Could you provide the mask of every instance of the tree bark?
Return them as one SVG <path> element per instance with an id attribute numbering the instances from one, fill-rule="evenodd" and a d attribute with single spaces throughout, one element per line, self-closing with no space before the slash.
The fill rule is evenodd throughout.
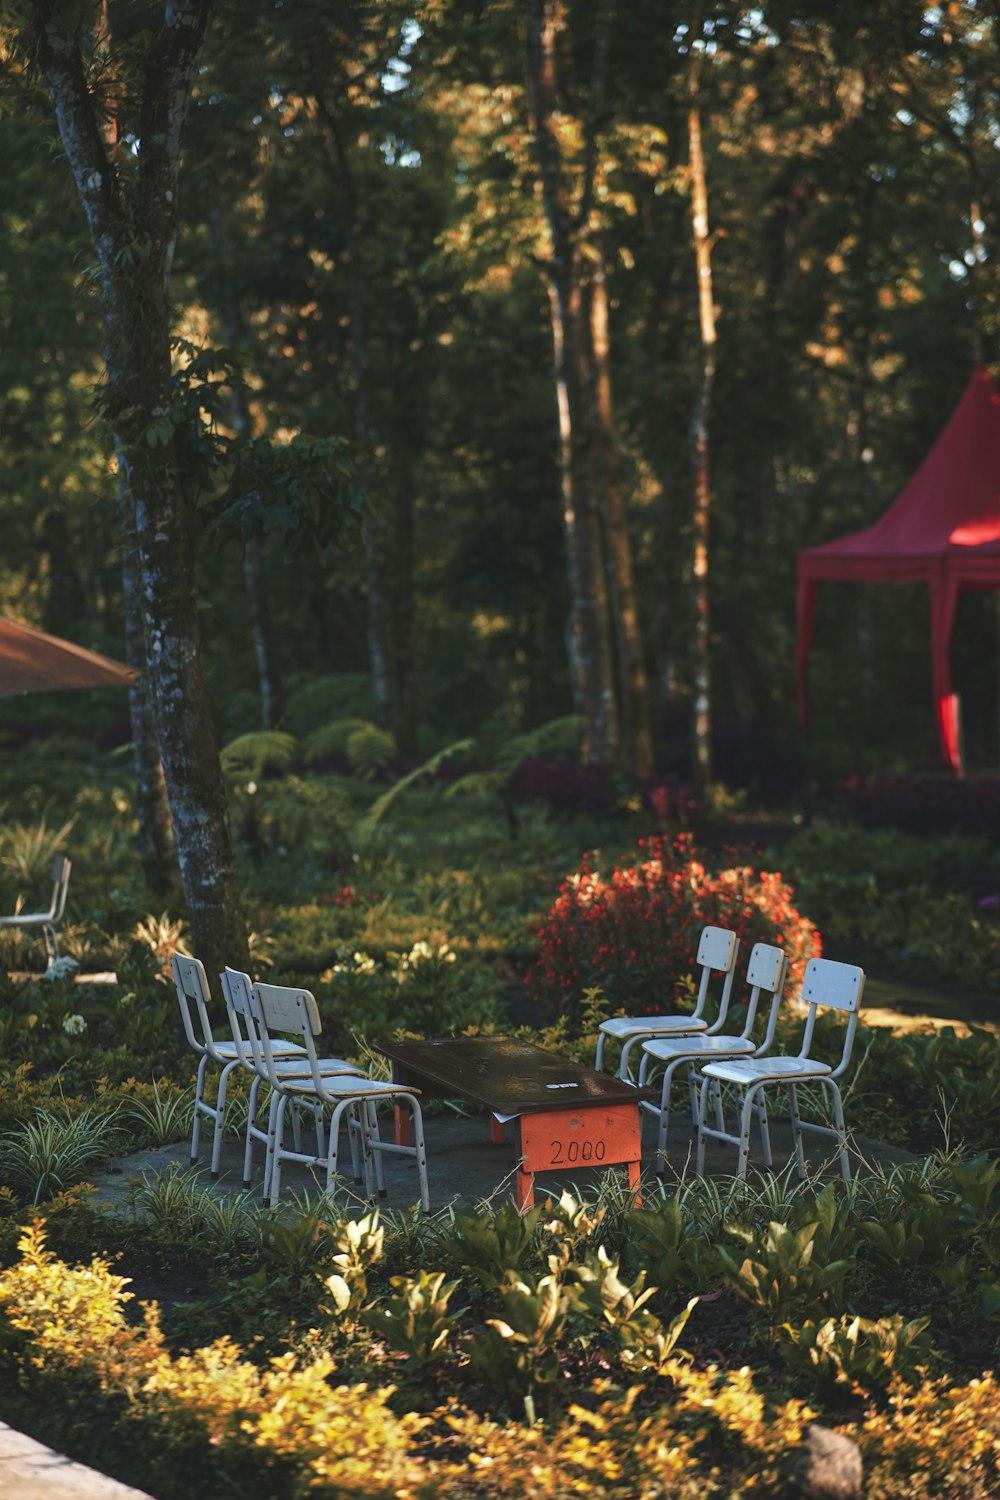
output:
<path id="1" fill-rule="evenodd" d="M 552 252 L 546 268 L 553 338 L 559 431 L 560 484 L 572 606 L 570 653 L 578 707 L 583 719 L 582 755 L 586 764 L 614 765 L 618 761 L 620 741 L 602 540 L 592 468 L 592 448 L 587 406 L 589 377 L 587 333 L 580 248 L 580 234 L 589 214 L 593 160 L 589 162 L 581 201 L 572 215 L 566 199 L 558 141 L 552 121 L 557 108 L 555 38 L 562 14 L 558 0 L 528 0 L 530 93 L 535 155 Z"/>
<path id="2" fill-rule="evenodd" d="M 698 88 L 697 61 L 692 61 L 688 122 L 691 218 L 697 275 L 700 343 L 700 372 L 691 428 L 694 545 L 692 562 L 694 623 L 693 640 L 694 704 L 692 722 L 692 749 L 696 783 L 703 792 L 713 780 L 709 581 L 709 539 L 711 499 L 709 419 L 715 371 L 716 338 L 706 180 L 697 92 Z"/>
<path id="3" fill-rule="evenodd" d="M 654 768 L 649 687 L 629 532 L 621 486 L 615 438 L 611 376 L 608 304 L 603 256 L 597 256 L 590 289 L 591 339 L 594 369 L 594 393 L 593 410 L 595 453 L 607 542 L 607 570 L 617 652 L 623 750 L 627 769 L 639 777 L 648 777 Z"/>
<path id="4" fill-rule="evenodd" d="M 367 354 L 367 329 L 359 243 L 357 190 L 337 118 L 318 93 L 317 102 L 327 126 L 332 147 L 331 157 L 346 200 L 345 248 L 349 310 L 349 347 L 355 387 L 355 436 L 360 456 L 359 473 L 365 504 L 362 532 L 365 551 L 368 592 L 368 644 L 376 722 L 383 728 L 395 727 L 399 716 L 393 692 L 394 664 L 393 613 L 387 587 L 388 566 L 375 501 L 377 474 L 370 416 L 370 385 Z"/>
<path id="5" fill-rule="evenodd" d="M 139 854 L 147 887 L 155 895 L 163 899 L 178 898 L 181 888 L 175 841 L 163 767 L 159 752 L 152 706 L 145 678 L 146 658 L 141 591 L 132 497 L 119 468 L 119 504 L 122 544 L 121 550 L 126 661 L 141 674 L 128 688 L 132 735 L 132 759 L 135 778 Z"/>
<path id="6" fill-rule="evenodd" d="M 69 11 L 45 0 L 34 8 L 38 57 L 53 102 L 59 131 L 97 253 L 107 362 L 105 406 L 115 434 L 122 478 L 134 507 L 145 634 L 146 667 L 194 947 L 211 980 L 225 964 L 247 967 L 248 948 L 231 842 L 226 796 L 203 671 L 194 592 L 192 516 L 184 494 L 171 415 L 169 282 L 177 224 L 177 196 L 181 132 L 198 51 L 212 0 L 166 0 L 161 28 L 146 52 L 141 86 L 135 160 L 115 160 L 103 141 L 77 35 L 64 29 Z"/>

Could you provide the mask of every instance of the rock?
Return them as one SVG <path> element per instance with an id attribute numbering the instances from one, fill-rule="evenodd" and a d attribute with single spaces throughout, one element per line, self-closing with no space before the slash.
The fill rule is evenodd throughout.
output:
<path id="1" fill-rule="evenodd" d="M 860 1449 L 853 1441 L 823 1426 L 813 1424 L 805 1429 L 801 1446 L 791 1452 L 787 1467 L 787 1477 L 794 1491 L 810 1500 L 859 1500 L 862 1495 L 863 1469 Z"/>

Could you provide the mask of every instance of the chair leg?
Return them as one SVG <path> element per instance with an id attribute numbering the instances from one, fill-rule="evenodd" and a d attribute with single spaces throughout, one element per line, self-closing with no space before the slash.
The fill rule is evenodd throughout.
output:
<path id="1" fill-rule="evenodd" d="M 48 963 L 48 967 L 59 957 L 59 950 L 56 930 L 53 925 L 46 923 L 42 928 Z"/>
<path id="2" fill-rule="evenodd" d="M 668 1065 L 665 1070 L 662 1082 L 655 1164 L 656 1175 L 663 1175 L 666 1163 L 669 1120 L 669 1102 L 673 1073 L 675 1065 Z"/>
<path id="3" fill-rule="evenodd" d="M 213 1181 L 219 1178 L 225 1107 L 229 1076 L 239 1064 L 238 1060 L 233 1060 L 222 1069 L 217 1092 L 210 1173 Z"/>
<path id="4" fill-rule="evenodd" d="M 687 1066 L 687 1078 L 692 1125 L 697 1128 L 698 1118 L 698 1095 L 696 1079 L 696 1067 L 694 1062 L 688 1061 Z"/>
<path id="5" fill-rule="evenodd" d="M 243 1171 L 243 1188 L 250 1188 L 252 1181 L 254 1132 L 256 1128 L 256 1119 L 261 1079 L 259 1075 L 255 1075 L 252 1082 L 249 1096 Z"/>
<path id="6" fill-rule="evenodd" d="M 846 1145 L 846 1131 L 843 1112 L 842 1099 L 838 1084 L 830 1079 L 823 1079 L 822 1081 L 829 1089 L 833 1097 L 834 1112 L 839 1146 L 839 1155 L 841 1170 L 845 1183 L 850 1183 L 850 1165 Z"/>
<path id="7" fill-rule="evenodd" d="M 375 1185 L 379 1198 L 385 1198 L 387 1194 L 381 1150 L 377 1149 L 380 1144 L 380 1134 L 375 1100 L 369 1100 L 367 1106 L 367 1117 L 368 1137 L 373 1146 L 373 1152 L 375 1172 Z"/>
<path id="8" fill-rule="evenodd" d="M 640 1035 L 626 1039 L 623 1043 L 619 1062 L 618 1077 L 623 1081 L 630 1082 L 629 1069 L 630 1058 L 632 1050 L 636 1045 L 640 1045 L 649 1037 Z"/>
<path id="9" fill-rule="evenodd" d="M 262 1191 L 263 1197 L 270 1202 L 271 1182 L 274 1164 L 276 1131 L 278 1123 L 279 1106 L 282 1102 L 282 1097 L 278 1090 L 272 1090 L 269 1106 L 267 1133 L 267 1140 Z"/>
<path id="10" fill-rule="evenodd" d="M 761 1140 L 763 1163 L 766 1168 L 770 1169 L 774 1166 L 770 1140 L 766 1101 L 766 1093 L 762 1090 L 758 1099 L 755 1103 L 754 1108 Z"/>
<path id="11" fill-rule="evenodd" d="M 806 1174 L 802 1129 L 797 1098 L 797 1089 L 795 1083 L 789 1083 L 790 1115 L 799 1178 L 804 1181 Z"/>
<path id="12" fill-rule="evenodd" d="M 276 1205 L 280 1196 L 281 1174 L 283 1155 L 283 1139 L 285 1123 L 285 1108 L 287 1101 L 284 1095 L 276 1092 L 272 1101 L 273 1127 L 269 1148 L 270 1156 L 270 1169 L 268 1175 L 268 1202 L 272 1207 Z"/>
<path id="13" fill-rule="evenodd" d="M 605 1034 L 599 1030 L 598 1034 L 594 1066 L 595 1071 L 602 1072 L 606 1038 Z"/>
<path id="14" fill-rule="evenodd" d="M 725 1129 L 725 1122 L 721 1081 L 715 1078 L 712 1082 L 712 1091 L 715 1109 L 716 1129 L 722 1134 Z"/>
<path id="15" fill-rule="evenodd" d="M 190 1163 L 193 1167 L 198 1161 L 200 1134 L 200 1119 L 203 1100 L 205 1077 L 208 1061 L 208 1056 L 206 1052 L 201 1056 L 198 1067 L 195 1090 L 194 1111 L 190 1152 Z"/>
<path id="16" fill-rule="evenodd" d="M 739 1154 L 737 1176 L 745 1179 L 749 1154 L 751 1119 L 754 1107 L 755 1095 L 760 1089 L 762 1085 L 752 1085 L 745 1093 L 740 1114 Z"/>
<path id="17" fill-rule="evenodd" d="M 706 1139 L 703 1128 L 707 1122 L 708 1096 L 713 1080 L 703 1075 L 701 1085 L 697 1128 L 696 1149 L 696 1175 L 704 1176 L 704 1168 Z"/>
<path id="18" fill-rule="evenodd" d="M 430 1213 L 430 1202 L 425 1145 L 421 1110 L 419 1102 L 414 1095 L 406 1095 L 405 1097 L 411 1105 L 414 1141 L 414 1151 L 420 1187 L 422 1205 L 424 1212 Z"/>

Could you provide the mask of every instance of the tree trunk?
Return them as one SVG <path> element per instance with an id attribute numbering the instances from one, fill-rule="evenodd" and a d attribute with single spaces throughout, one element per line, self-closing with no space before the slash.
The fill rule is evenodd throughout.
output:
<path id="1" fill-rule="evenodd" d="M 180 137 L 196 60 L 212 0 L 166 0 L 161 29 L 149 43 L 142 79 L 135 159 L 121 159 L 100 133 L 97 103 L 90 93 L 78 33 L 62 28 L 72 25 L 72 10 L 41 0 L 34 13 L 37 53 L 53 102 L 59 131 L 97 253 L 107 366 L 105 407 L 115 433 L 121 477 L 134 506 L 147 672 L 193 942 L 211 980 L 226 963 L 247 968 L 248 948 L 232 849 L 225 792 L 202 665 L 193 576 L 193 519 L 184 493 L 170 407 L 170 273 L 176 232 Z"/>
<path id="2" fill-rule="evenodd" d="M 337 117 L 318 92 L 316 101 L 328 128 L 331 163 L 346 198 L 345 251 L 349 313 L 349 348 L 355 387 L 355 435 L 360 457 L 359 475 L 365 504 L 362 531 L 365 552 L 368 593 L 368 644 L 376 722 L 383 728 L 396 727 L 399 706 L 393 701 L 394 654 L 392 632 L 393 613 L 386 582 L 391 571 L 386 562 L 384 541 L 374 503 L 377 473 L 371 428 L 366 316 L 359 244 L 357 191 Z"/>
<path id="3" fill-rule="evenodd" d="M 696 783 L 705 792 L 713 780 L 712 751 L 712 710 L 710 645 L 709 574 L 710 470 L 709 418 L 714 377 L 716 339 L 706 181 L 697 95 L 697 64 L 693 62 L 691 76 L 691 101 L 688 116 L 691 212 L 698 285 L 700 348 L 700 373 L 691 430 L 693 490 L 693 598 L 694 616 L 693 649 L 694 707 L 692 723 L 692 748 Z"/>
<path id="4" fill-rule="evenodd" d="M 632 550 L 621 487 L 615 439 L 609 352 L 609 317 L 603 255 L 596 262 L 591 287 L 591 339 L 594 367 L 594 390 L 593 413 L 595 454 L 607 541 L 607 562 L 610 598 L 617 650 L 622 736 L 626 768 L 639 777 L 648 777 L 654 768 L 649 688 L 632 557 Z"/>
<path id="5" fill-rule="evenodd" d="M 265 731 L 272 730 L 280 720 L 283 703 L 282 685 L 274 671 L 268 600 L 259 542 L 250 537 L 245 543 L 243 567 L 248 619 L 259 688 L 261 728 Z M 242 341 L 238 311 L 228 283 L 220 300 L 220 315 L 225 338 L 229 348 L 239 348 Z M 232 395 L 232 417 L 234 430 L 238 439 L 250 437 L 252 425 L 244 386 L 237 382 Z M 225 212 L 220 211 L 212 215 L 219 246 L 228 252 L 232 243 Z"/>
<path id="6" fill-rule="evenodd" d="M 176 899 L 182 890 L 164 772 L 157 741 L 151 701 L 145 678 L 146 657 L 139 571 L 132 497 L 119 467 L 119 503 L 122 543 L 123 606 L 126 661 L 141 674 L 128 688 L 132 733 L 132 756 L 135 779 L 139 854 L 147 887 L 155 895 L 164 899 Z"/>
<path id="7" fill-rule="evenodd" d="M 592 470 L 592 449 L 587 408 L 589 339 L 584 305 L 579 238 L 589 210 L 590 190 L 585 187 L 577 212 L 571 216 L 565 197 L 559 146 L 552 117 L 557 108 L 555 49 L 558 0 L 528 0 L 530 89 L 535 152 L 552 252 L 546 268 L 552 324 L 559 431 L 560 484 L 572 606 L 570 652 L 578 705 L 583 721 L 582 754 L 585 764 L 614 765 L 618 759 L 620 740 L 600 524 Z"/>

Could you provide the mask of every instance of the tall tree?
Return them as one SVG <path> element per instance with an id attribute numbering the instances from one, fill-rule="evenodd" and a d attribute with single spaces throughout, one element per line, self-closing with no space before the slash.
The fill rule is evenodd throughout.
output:
<path id="1" fill-rule="evenodd" d="M 211 975 L 228 963 L 246 964 L 247 941 L 231 844 L 226 798 L 204 674 L 194 592 L 192 519 L 171 392 L 171 270 L 177 232 L 181 137 L 198 55 L 212 0 L 165 0 L 156 30 L 142 30 L 119 42 L 110 32 L 108 7 L 100 0 L 84 26 L 84 8 L 37 0 L 31 15 L 31 42 L 51 97 L 59 133 L 94 246 L 101 297 L 106 375 L 101 401 L 112 428 L 123 486 L 134 512 L 145 630 L 145 659 L 193 942 Z M 126 62 L 138 53 L 134 76 L 125 77 Z"/>
<path id="2" fill-rule="evenodd" d="M 691 220 L 697 280 L 700 363 L 691 428 L 693 497 L 693 582 L 694 628 L 692 645 L 694 689 L 692 725 L 693 759 L 697 783 L 704 792 L 712 782 L 712 713 L 709 581 L 711 488 L 709 428 L 716 353 L 716 333 L 705 161 L 703 152 L 699 92 L 701 53 L 691 47 L 688 110 L 688 130 Z"/>
<path id="3" fill-rule="evenodd" d="M 575 204 L 568 193 L 559 137 L 560 100 L 556 45 L 566 20 L 560 0 L 527 0 L 528 69 L 534 150 L 550 241 L 550 253 L 545 265 L 548 282 L 556 377 L 562 502 L 573 609 L 571 628 L 574 672 L 583 727 L 583 758 L 590 763 L 612 765 L 619 759 L 620 733 L 599 514 L 591 456 L 589 335 L 584 270 L 584 240 L 592 205 L 596 143 L 593 128 L 590 134 L 583 182 Z M 604 41 L 600 39 L 595 57 L 591 112 L 596 116 L 603 91 Z"/>

